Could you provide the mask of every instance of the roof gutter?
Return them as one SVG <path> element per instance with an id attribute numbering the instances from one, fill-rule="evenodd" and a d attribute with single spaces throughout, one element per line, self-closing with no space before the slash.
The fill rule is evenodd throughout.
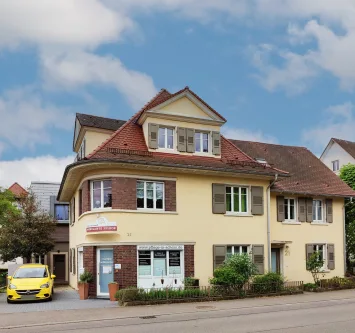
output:
<path id="1" fill-rule="evenodd" d="M 278 179 L 278 174 L 275 174 L 275 178 L 274 179 L 269 185 L 267 188 L 267 242 L 268 262 L 268 272 L 271 272 L 271 196 L 270 198 L 271 187 L 275 184 Z"/>

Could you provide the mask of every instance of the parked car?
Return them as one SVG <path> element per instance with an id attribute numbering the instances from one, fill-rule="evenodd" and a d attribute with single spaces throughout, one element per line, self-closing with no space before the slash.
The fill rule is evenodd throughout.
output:
<path id="1" fill-rule="evenodd" d="M 24 264 L 17 268 L 12 276 L 8 276 L 7 293 L 7 302 L 10 303 L 18 301 L 27 301 L 46 300 L 51 301 L 52 299 L 55 275 L 51 275 L 47 265 L 37 264 Z"/>

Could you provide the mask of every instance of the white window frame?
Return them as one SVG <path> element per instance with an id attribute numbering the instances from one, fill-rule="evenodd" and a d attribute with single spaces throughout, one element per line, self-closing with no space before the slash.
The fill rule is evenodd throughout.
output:
<path id="1" fill-rule="evenodd" d="M 340 164 L 339 160 L 335 160 L 331 162 L 332 164 L 332 170 L 335 172 L 340 170 Z M 336 169 L 335 167 L 336 165 Z"/>
<path id="2" fill-rule="evenodd" d="M 232 248 L 232 254 L 230 255 L 239 254 L 243 254 L 242 249 L 242 247 L 247 247 L 247 253 L 245 253 L 251 255 L 251 245 L 247 245 L 245 244 L 243 245 L 228 245 L 226 246 L 227 248 L 230 247 Z M 240 249 L 236 252 L 235 249 L 238 248 Z M 228 258 L 227 255 L 228 254 L 226 251 L 226 259 Z"/>
<path id="3" fill-rule="evenodd" d="M 86 153 L 84 148 L 86 147 L 86 139 L 84 138 L 79 149 L 78 155 L 80 159 L 82 159 L 86 156 L 85 153 Z"/>
<path id="4" fill-rule="evenodd" d="M 250 188 L 249 186 L 231 185 L 227 185 L 226 188 L 229 187 L 231 187 L 231 211 L 226 211 L 227 214 L 231 214 L 246 215 L 250 214 L 249 202 Z M 239 206 L 241 210 L 241 189 L 244 188 L 246 189 L 246 203 L 247 211 L 245 212 L 240 212 L 234 211 L 234 188 L 239 188 Z M 226 194 L 227 196 L 227 191 Z M 227 206 L 227 201 L 226 204 Z"/>
<path id="5" fill-rule="evenodd" d="M 69 204 L 61 203 L 55 203 L 54 205 L 54 209 L 55 219 L 56 217 L 56 206 L 68 206 L 68 220 L 57 220 L 56 218 L 56 222 L 59 223 L 69 223 L 70 219 L 70 206 Z"/>
<path id="6" fill-rule="evenodd" d="M 289 218 L 291 214 L 290 213 L 291 209 L 290 208 L 290 200 L 294 200 L 294 219 L 290 219 L 290 218 L 284 220 L 287 221 L 294 222 L 298 221 L 297 210 L 297 200 L 296 198 L 286 197 L 285 196 L 284 200 L 287 200 L 287 207 L 284 203 L 285 213 L 287 208 L 287 217 L 288 216 Z"/>
<path id="7" fill-rule="evenodd" d="M 209 154 L 210 152 L 210 133 L 205 131 L 195 131 L 195 153 L 204 154 Z M 204 152 L 203 149 L 203 142 L 204 142 L 203 138 L 203 134 L 206 134 L 207 136 L 207 152 Z M 200 151 L 199 152 L 196 148 L 196 134 L 199 134 L 200 147 Z"/>
<path id="8" fill-rule="evenodd" d="M 91 180 L 90 188 L 91 202 L 91 210 L 107 209 L 108 210 L 112 209 L 112 207 L 108 207 L 104 207 L 104 191 L 103 182 L 106 181 L 111 181 L 111 196 L 112 194 L 112 180 L 110 179 L 99 179 L 97 180 Z M 94 198 L 93 194 L 94 186 L 94 182 L 101 182 L 101 207 L 97 208 L 94 208 Z M 111 205 L 112 206 L 112 202 Z"/>
<path id="9" fill-rule="evenodd" d="M 315 198 L 314 200 L 313 198 L 312 210 L 312 214 L 313 222 L 316 223 L 325 223 L 325 212 L 324 201 L 321 199 L 319 199 Z M 318 215 L 318 211 L 316 208 L 316 218 L 315 220 L 313 215 L 314 207 L 316 201 L 322 202 L 321 203 L 322 215 L 322 219 L 319 219 Z"/>
<path id="10" fill-rule="evenodd" d="M 159 126 L 158 133 L 158 149 L 161 149 L 174 150 L 175 134 L 175 128 L 166 126 Z M 164 129 L 165 135 L 164 147 L 160 147 L 159 145 L 160 141 L 160 130 L 163 129 Z M 172 130 L 172 140 L 173 138 L 172 146 L 170 149 L 168 146 L 168 129 L 171 130 Z"/>
<path id="11" fill-rule="evenodd" d="M 154 210 L 161 211 L 165 211 L 165 183 L 160 181 L 141 180 L 137 180 L 137 184 L 139 182 L 143 182 L 144 184 L 144 208 L 138 208 L 138 206 L 137 205 L 137 210 L 150 210 L 148 211 Z M 163 186 L 163 191 L 162 208 L 156 208 L 156 184 L 162 184 Z M 152 208 L 148 208 L 147 205 L 147 183 L 152 183 L 154 184 L 153 189 L 153 201 L 154 207 Z M 136 193 L 136 201 L 137 199 L 137 191 Z"/>
<path id="12" fill-rule="evenodd" d="M 323 265 L 322 269 L 323 271 L 328 270 L 328 261 L 327 248 L 327 244 L 323 243 L 317 243 L 312 245 L 316 247 L 316 251 L 314 252 L 319 252 L 319 247 L 322 246 L 323 248 Z"/>
<path id="13" fill-rule="evenodd" d="M 76 269 L 77 276 L 79 281 L 80 279 L 80 277 L 83 272 L 84 274 L 84 257 L 83 259 L 84 252 L 83 254 L 83 249 L 82 247 L 77 249 L 77 271 Z"/>

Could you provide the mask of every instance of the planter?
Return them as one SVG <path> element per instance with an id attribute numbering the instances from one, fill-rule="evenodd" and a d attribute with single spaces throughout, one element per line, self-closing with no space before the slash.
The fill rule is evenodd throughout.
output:
<path id="1" fill-rule="evenodd" d="M 89 284 L 87 283 L 80 283 L 78 284 L 79 290 L 79 294 L 80 300 L 84 300 L 88 299 L 89 289 Z"/>
<path id="2" fill-rule="evenodd" d="M 115 296 L 119 288 L 119 287 L 118 283 L 109 283 L 108 285 L 110 301 L 115 301 L 117 300 Z"/>

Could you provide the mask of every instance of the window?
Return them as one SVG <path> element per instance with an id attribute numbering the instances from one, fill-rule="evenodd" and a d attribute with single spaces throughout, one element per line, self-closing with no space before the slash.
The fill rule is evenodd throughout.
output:
<path id="1" fill-rule="evenodd" d="M 69 221 L 69 205 L 67 204 L 56 204 L 54 205 L 55 217 L 57 221 Z"/>
<path id="2" fill-rule="evenodd" d="M 71 218 L 71 223 L 74 224 L 75 222 L 75 198 L 74 196 L 71 202 L 70 210 Z"/>
<path id="3" fill-rule="evenodd" d="M 237 254 L 248 254 L 250 253 L 249 246 L 245 245 L 235 245 L 233 246 L 227 246 L 226 257 L 226 258 L 230 258 L 232 255 Z"/>
<path id="4" fill-rule="evenodd" d="M 112 185 L 111 180 L 104 180 L 100 181 L 93 181 L 92 184 L 92 207 L 93 209 L 106 208 L 111 208 L 112 206 Z"/>
<path id="5" fill-rule="evenodd" d="M 209 149 L 209 137 L 208 133 L 199 132 L 195 132 L 195 151 L 197 152 L 201 152 L 208 153 Z"/>
<path id="6" fill-rule="evenodd" d="M 324 244 L 316 244 L 314 245 L 313 246 L 313 251 L 319 253 L 320 258 L 323 262 L 324 263 L 323 268 L 324 270 L 327 267 L 326 262 L 326 245 Z"/>
<path id="7" fill-rule="evenodd" d="M 34 263 L 41 264 L 45 264 L 45 256 L 41 255 L 35 255 L 34 258 Z"/>
<path id="8" fill-rule="evenodd" d="M 227 212 L 238 213 L 247 213 L 248 211 L 248 189 L 245 187 L 228 187 L 227 185 L 226 190 L 226 206 L 227 204 L 226 210 Z"/>
<path id="9" fill-rule="evenodd" d="M 80 275 L 84 273 L 84 265 L 83 256 L 83 252 L 82 248 L 80 249 L 78 249 L 78 280 L 80 279 Z"/>
<path id="10" fill-rule="evenodd" d="M 143 181 L 137 181 L 137 208 L 146 209 L 159 209 L 164 210 L 164 183 L 159 182 Z"/>
<path id="11" fill-rule="evenodd" d="M 294 220 L 296 219 L 295 210 L 296 205 L 295 203 L 295 199 L 286 199 L 284 200 L 285 206 L 285 220 Z"/>
<path id="12" fill-rule="evenodd" d="M 82 195 L 82 191 L 80 188 L 79 193 L 79 216 L 81 216 L 83 212 L 83 201 L 82 203 L 83 199 Z"/>
<path id="13" fill-rule="evenodd" d="M 316 221 L 323 222 L 323 204 L 322 200 L 313 200 L 313 221 Z"/>
<path id="14" fill-rule="evenodd" d="M 173 149 L 174 134 L 174 130 L 171 128 L 166 128 L 160 127 L 159 129 L 158 138 L 159 148 L 162 148 Z"/>
<path id="15" fill-rule="evenodd" d="M 333 171 L 339 171 L 339 165 L 340 167 L 339 162 L 339 160 L 334 160 L 336 161 L 332 161 L 332 167 Z"/>
<path id="16" fill-rule="evenodd" d="M 172 250 L 168 251 L 164 250 L 156 250 L 152 251 L 138 251 L 138 276 L 151 276 L 158 277 L 172 275 L 178 275 L 182 274 L 182 264 L 181 260 L 182 256 L 182 251 L 178 250 Z"/>
<path id="17" fill-rule="evenodd" d="M 86 140 L 84 139 L 79 149 L 77 156 L 77 160 L 80 160 L 84 158 L 85 156 L 85 152 Z"/>

